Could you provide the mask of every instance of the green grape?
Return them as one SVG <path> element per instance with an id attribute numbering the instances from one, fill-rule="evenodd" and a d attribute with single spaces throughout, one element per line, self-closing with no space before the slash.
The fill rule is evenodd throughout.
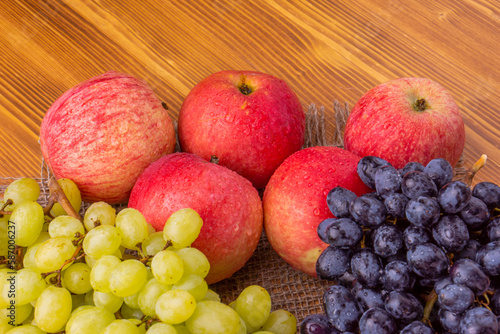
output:
<path id="1" fill-rule="evenodd" d="M 10 237 L 8 231 L 8 229 L 9 225 L 8 220 L 10 218 L 4 219 L 7 215 L 0 215 L 0 256 L 8 257 L 9 243 L 9 241 Z M 2 204 L 3 203 L 0 203 L 0 208 Z M 10 215 L 7 216 L 10 217 Z"/>
<path id="2" fill-rule="evenodd" d="M 85 301 L 86 294 L 73 294 L 71 295 L 72 299 L 72 310 L 76 309 L 78 307 L 82 306 L 86 304 Z"/>
<path id="3" fill-rule="evenodd" d="M 138 298 L 138 302 L 140 310 L 146 315 L 154 317 L 156 316 L 155 307 L 158 297 L 167 291 L 171 290 L 172 286 L 160 283 L 157 279 L 153 278 L 154 279 L 150 279 L 139 293 Z"/>
<path id="4" fill-rule="evenodd" d="M 110 323 L 104 330 L 101 334 L 140 334 L 139 328 L 130 321 L 127 319 L 117 319 Z"/>
<path id="5" fill-rule="evenodd" d="M 154 276 L 158 281 L 164 284 L 174 284 L 182 278 L 184 271 L 183 261 L 182 261 L 181 257 L 174 252 L 169 250 L 164 250 L 157 253 L 153 258 L 151 262 L 151 269 Z"/>
<path id="6" fill-rule="evenodd" d="M 182 324 L 178 324 L 173 326 L 177 332 L 177 334 L 190 334 L 187 328 Z"/>
<path id="7" fill-rule="evenodd" d="M 167 324 L 159 322 L 158 322 L 149 327 L 149 329 L 145 332 L 148 334 L 182 334 L 176 330 L 174 326 Z"/>
<path id="8" fill-rule="evenodd" d="M 38 269 L 42 272 L 48 272 L 60 269 L 67 260 L 71 259 L 75 252 L 76 248 L 73 244 L 71 238 L 65 237 L 55 237 L 57 238 L 52 238 L 45 241 L 40 245 L 36 251 L 35 256 L 35 262 Z M 66 267 L 72 263 L 67 263 Z"/>
<path id="9" fill-rule="evenodd" d="M 138 210 L 131 208 L 125 208 L 118 213 L 116 217 L 116 227 L 120 230 L 122 237 L 122 246 L 129 249 L 138 249 L 136 244 L 142 243 L 147 238 L 149 234 L 148 225 L 145 218 Z"/>
<path id="10" fill-rule="evenodd" d="M 53 333 L 62 330 L 66 324 L 72 311 L 72 300 L 70 292 L 67 289 L 54 286 L 48 286 L 37 300 L 35 307 L 34 320 L 39 328 L 47 332 Z"/>
<path id="11" fill-rule="evenodd" d="M 95 290 L 91 290 L 84 295 L 85 305 L 94 306 L 95 306 L 93 297 Z"/>
<path id="12" fill-rule="evenodd" d="M 79 212 L 81 208 L 82 200 L 80 191 L 77 186 L 71 179 L 62 178 L 57 180 L 63 191 L 70 203 L 73 208 L 74 208 L 76 212 Z M 57 217 L 62 215 L 66 215 L 68 214 L 62 207 L 59 203 L 55 203 L 50 212 L 53 217 Z"/>
<path id="13" fill-rule="evenodd" d="M 219 295 L 214 291 L 210 289 L 208 289 L 206 294 L 203 300 L 209 300 L 219 302 L 221 302 L 221 299 Z"/>
<path id="14" fill-rule="evenodd" d="M 233 334 L 237 334 L 240 328 L 241 318 L 232 308 L 225 304 L 213 301 L 202 301 L 198 303 L 194 312 L 190 318 L 186 320 L 185 325 L 191 334 L 217 334 L 222 333 Z"/>
<path id="15" fill-rule="evenodd" d="M 135 325 L 138 329 L 140 334 L 145 334 L 146 332 L 146 323 L 143 322 L 139 319 L 133 318 L 128 320 Z"/>
<path id="16" fill-rule="evenodd" d="M 0 322 L 0 333 L 6 333 L 10 330 L 15 328 L 14 326 L 7 323 L 4 323 Z"/>
<path id="17" fill-rule="evenodd" d="M 83 241 L 83 249 L 86 254 L 94 259 L 98 259 L 105 255 L 110 255 L 116 252 L 116 251 L 120 246 L 122 239 L 120 231 L 114 226 L 108 225 L 101 225 L 89 231 L 86 235 Z"/>
<path id="18" fill-rule="evenodd" d="M 241 317 L 245 322 L 247 329 L 250 333 L 255 331 L 264 325 L 270 315 L 271 305 L 271 299 L 267 290 L 260 286 L 256 285 L 252 285 L 247 287 L 240 293 L 235 302 L 234 309 Z"/>
<path id="19" fill-rule="evenodd" d="M 204 278 L 208 275 L 210 269 L 210 265 L 209 261 L 203 252 L 195 248 L 190 247 L 186 248 L 182 248 L 174 251 L 179 255 L 183 261 L 184 267 L 184 275 L 193 274 L 199 275 Z"/>
<path id="20" fill-rule="evenodd" d="M 193 296 L 188 292 L 184 290 L 169 290 L 158 297 L 155 308 L 156 314 L 162 322 L 173 325 L 182 323 L 188 319 L 193 313 L 196 307 L 196 302 Z"/>
<path id="21" fill-rule="evenodd" d="M 243 319 L 240 316 L 240 326 L 238 331 L 237 334 L 247 334 L 247 328 L 245 323 Z"/>
<path id="22" fill-rule="evenodd" d="M 108 310 L 112 313 L 116 313 L 121 307 L 123 303 L 123 299 L 122 297 L 118 297 L 111 293 L 105 293 L 97 291 L 93 291 L 93 297 L 94 305 L 100 307 L 104 308 Z"/>
<path id="23" fill-rule="evenodd" d="M 141 320 L 144 315 L 140 309 L 131 308 L 131 307 L 124 302 L 121 307 L 120 312 L 123 318 L 130 319 L 134 319 Z"/>
<path id="24" fill-rule="evenodd" d="M 82 236 L 86 233 L 83 224 L 77 219 L 73 217 L 65 215 L 60 215 L 52 220 L 49 225 L 48 230 L 49 235 L 53 238 L 59 236 L 63 236 L 68 237 L 73 239 L 78 232 Z"/>
<path id="25" fill-rule="evenodd" d="M 94 306 L 77 311 L 78 309 L 73 312 L 69 320 L 66 325 L 65 329 L 67 334 L 86 334 L 101 333 L 109 324 L 115 320 L 114 314 L 107 310 L 103 308 Z"/>
<path id="26" fill-rule="evenodd" d="M 72 263 L 64 272 L 62 277 L 66 287 L 69 291 L 75 294 L 84 294 L 92 289 L 90 282 L 90 276 L 91 268 L 85 263 Z"/>
<path id="27" fill-rule="evenodd" d="M 111 272 L 121 263 L 120 259 L 113 255 L 107 255 L 98 259 L 93 266 L 91 270 L 90 277 L 90 284 L 94 290 L 107 293 L 111 292 L 109 285 L 109 277 Z"/>
<path id="28" fill-rule="evenodd" d="M 27 247 L 26 251 L 23 258 L 23 267 L 26 268 L 30 268 L 35 270 L 40 271 L 36 264 L 35 255 L 37 250 L 42 243 L 47 240 L 51 238 L 48 232 L 41 232 L 37 240 L 31 246 Z"/>
<path id="29" fill-rule="evenodd" d="M 18 305 L 23 305 L 28 304 L 32 301 L 37 299 L 46 287 L 46 283 L 38 271 L 27 268 L 22 268 L 15 275 L 10 275 L 12 280 L 10 284 L 4 284 L 2 292 L 2 296 L 4 300 L 8 300 L 11 304 L 14 303 Z M 14 282 L 15 288 L 11 287 Z"/>
<path id="30" fill-rule="evenodd" d="M 89 208 L 85 212 L 83 221 L 85 226 L 86 230 L 89 231 L 96 227 L 96 225 L 115 225 L 116 215 L 116 209 L 110 205 L 104 202 L 95 202 L 89 206 Z"/>
<path id="31" fill-rule="evenodd" d="M 266 331 L 274 333 L 287 334 L 295 334 L 297 331 L 297 321 L 295 316 L 289 312 L 282 309 L 280 309 L 275 311 L 271 312 L 267 320 L 264 325 L 259 329 L 262 331 Z"/>
<path id="32" fill-rule="evenodd" d="M 153 256 L 164 249 L 166 244 L 166 242 L 164 238 L 163 237 L 163 232 L 156 232 L 149 235 L 144 241 L 142 245 L 142 249 L 145 254 Z"/>
<path id="33" fill-rule="evenodd" d="M 124 303 L 126 304 L 133 309 L 140 309 L 138 300 L 140 292 L 137 293 L 130 296 L 124 297 Z"/>
<path id="34" fill-rule="evenodd" d="M 5 211 L 11 211 L 15 209 L 18 205 L 25 201 L 36 202 L 40 194 L 40 187 L 37 181 L 31 178 L 24 177 L 16 180 L 10 183 L 5 190 L 3 198 L 4 201 L 12 200 L 13 204 L 10 205 L 5 208 Z"/>
<path id="35" fill-rule="evenodd" d="M 191 274 L 189 275 L 185 275 L 177 282 L 172 286 L 172 289 L 180 289 L 188 291 L 194 297 L 197 302 L 202 300 L 205 297 L 208 290 L 208 285 L 204 278 L 198 275 Z"/>
<path id="36" fill-rule="evenodd" d="M 11 305 L 9 299 L 4 299 L 1 292 L 2 292 L 6 285 L 7 286 L 11 286 L 11 282 L 13 283 L 15 288 L 15 281 L 11 280 L 13 275 L 12 274 L 12 270 L 7 268 L 4 268 L 0 269 L 0 309 L 6 308 Z"/>
<path id="37" fill-rule="evenodd" d="M 31 304 L 19 305 L 11 304 L 8 308 L 4 308 L 0 310 L 0 323 L 9 323 L 13 324 L 18 325 L 24 322 L 31 314 L 33 307 Z"/>
<path id="38" fill-rule="evenodd" d="M 145 266 L 140 261 L 133 259 L 129 259 L 123 261 L 114 268 L 110 274 L 109 279 L 109 286 L 112 293 L 120 297 L 127 297 L 139 292 L 147 282 L 147 271 Z"/>
<path id="39" fill-rule="evenodd" d="M 46 332 L 45 332 L 38 327 L 30 324 L 26 324 L 21 326 L 15 327 L 7 332 L 6 334 L 46 334 Z"/>
<path id="40" fill-rule="evenodd" d="M 32 201 L 24 201 L 17 205 L 13 211 L 10 220 L 15 225 L 15 232 L 14 236 L 16 244 L 23 247 L 27 247 L 31 245 L 36 241 L 40 234 L 45 220 L 42 206 L 36 202 Z"/>
<path id="41" fill-rule="evenodd" d="M 204 221 L 195 210 L 188 208 L 181 209 L 173 213 L 167 220 L 163 229 L 164 239 L 171 242 L 174 248 L 182 248 L 190 246 L 195 241 L 199 234 Z"/>

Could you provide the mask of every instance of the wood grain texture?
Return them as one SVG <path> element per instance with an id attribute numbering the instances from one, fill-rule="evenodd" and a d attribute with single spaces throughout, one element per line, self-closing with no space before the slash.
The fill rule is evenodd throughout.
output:
<path id="1" fill-rule="evenodd" d="M 328 132 L 333 133 L 333 100 L 345 101 L 352 106 L 363 93 L 375 85 L 397 77 L 416 76 L 432 78 L 450 90 L 462 112 L 466 125 L 465 161 L 470 164 L 483 153 L 488 155 L 488 164 L 476 177 L 475 182 L 486 180 L 500 182 L 500 116 L 497 102 L 500 98 L 500 72 L 498 64 L 500 25 L 500 3 L 495 0 L 409 0 L 314 1 L 310 2 L 277 0 L 273 1 L 209 0 L 203 1 L 145 0 L 139 1 L 83 0 L 9 0 L 1 2 L 0 17 L 0 143 L 3 153 L 0 162 L 0 176 L 39 176 L 41 156 L 38 140 L 39 129 L 45 111 L 65 91 L 83 80 L 110 70 L 122 71 L 144 78 L 152 87 L 159 98 L 168 104 L 171 117 L 175 119 L 184 97 L 197 82 L 213 72 L 228 69 L 256 70 L 272 74 L 285 80 L 297 94 L 306 109 L 311 103 L 326 107 Z"/>

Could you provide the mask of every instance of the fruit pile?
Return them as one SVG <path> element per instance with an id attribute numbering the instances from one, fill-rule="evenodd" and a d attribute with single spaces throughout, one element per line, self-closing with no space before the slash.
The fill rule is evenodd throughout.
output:
<path id="1" fill-rule="evenodd" d="M 365 156 L 357 164 L 357 173 L 364 183 L 375 191 L 359 196 L 342 187 L 335 187 L 327 195 L 327 204 L 335 218 L 326 219 L 319 224 L 317 232 L 321 240 L 329 244 L 319 257 L 316 264 L 317 276 L 336 283 L 326 289 L 323 296 L 324 314 L 308 315 L 301 324 L 300 329 L 302 334 L 335 333 L 436 333 L 497 333 L 500 313 L 500 186 L 490 182 L 480 182 L 471 188 L 470 182 L 474 174 L 485 163 L 484 156 L 470 170 L 463 181 L 455 180 L 452 167 L 446 159 L 436 158 L 425 165 L 411 161 L 399 170 L 383 159 L 373 156 Z"/>
<path id="2" fill-rule="evenodd" d="M 51 196 L 45 208 L 39 202 L 40 186 L 33 178 L 20 178 L 8 184 L 0 204 L 0 261 L 0 333 L 102 333 L 106 334 L 161 333 L 227 333 L 294 334 L 296 330 L 296 318 L 290 312 L 280 309 L 271 312 L 271 298 L 267 290 L 257 285 L 246 286 L 230 305 L 223 303 L 216 292 L 210 289 L 205 279 L 210 269 L 210 262 L 201 251 L 191 246 L 200 233 L 204 221 L 197 212 L 189 208 L 177 210 L 166 221 L 162 231 L 156 231 L 138 210 L 131 208 L 118 209 L 103 201 L 92 203 L 85 211 L 83 218 L 78 214 L 82 203 L 79 189 L 70 179 L 51 180 Z"/>

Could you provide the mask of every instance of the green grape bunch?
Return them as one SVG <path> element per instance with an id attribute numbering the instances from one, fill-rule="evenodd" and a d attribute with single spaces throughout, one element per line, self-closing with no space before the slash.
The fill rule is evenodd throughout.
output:
<path id="1" fill-rule="evenodd" d="M 84 211 L 79 190 L 75 183 L 68 179 L 56 179 L 52 177 L 49 184 L 50 194 L 47 205 L 40 204 L 40 186 L 36 180 L 29 178 L 18 179 L 9 184 L 0 199 L 0 333 L 130 334 L 156 333 L 177 334 L 240 334 L 255 333 L 296 334 L 297 322 L 294 314 L 282 309 L 272 310 L 271 297 L 266 289 L 258 285 L 251 285 L 244 288 L 233 302 L 225 305 L 217 293 L 209 287 L 205 279 L 210 270 L 210 262 L 201 251 L 191 246 L 200 233 L 204 221 L 197 212 L 187 207 L 171 214 L 161 231 L 156 231 L 138 210 L 131 208 L 118 209 L 105 202 L 94 202 Z"/>

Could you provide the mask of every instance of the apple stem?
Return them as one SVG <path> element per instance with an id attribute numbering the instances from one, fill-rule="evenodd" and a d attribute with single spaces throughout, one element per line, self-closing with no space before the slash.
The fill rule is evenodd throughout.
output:
<path id="1" fill-rule="evenodd" d="M 215 155 L 211 155 L 210 162 L 218 165 L 219 163 L 219 158 L 216 156 Z"/>
<path id="2" fill-rule="evenodd" d="M 416 100 L 414 104 L 414 108 L 415 110 L 420 112 L 425 111 L 428 107 L 426 100 L 422 98 L 420 98 Z"/>
<path id="3" fill-rule="evenodd" d="M 475 175 L 480 169 L 486 165 L 487 157 L 484 153 L 479 159 L 466 173 L 466 174 L 464 182 L 465 183 L 470 187 L 472 183 L 472 181 Z"/>

